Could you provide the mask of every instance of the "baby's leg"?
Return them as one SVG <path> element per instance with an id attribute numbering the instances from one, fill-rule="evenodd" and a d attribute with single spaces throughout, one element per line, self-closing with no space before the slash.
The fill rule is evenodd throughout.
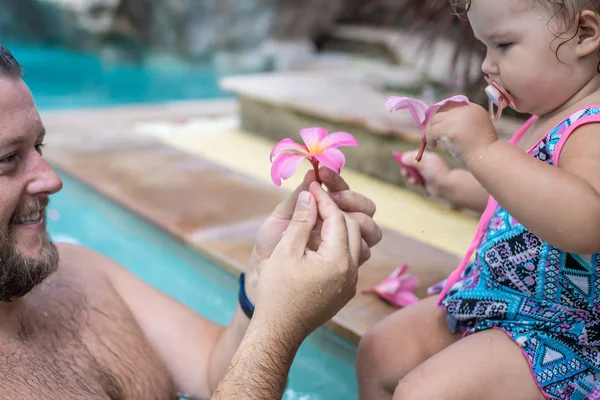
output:
<path id="1" fill-rule="evenodd" d="M 490 329 L 466 337 L 426 361 L 407 375 L 399 384 L 394 394 L 393 400 L 503 400 L 544 400 L 544 396 L 533 379 L 528 363 L 521 350 L 503 331 Z"/>
<path id="2" fill-rule="evenodd" d="M 360 398 L 367 400 L 390 400 L 399 380 L 424 361 L 460 339 L 461 335 L 451 333 L 447 325 L 445 311 L 436 307 L 437 296 L 424 300 L 394 313 L 380 322 L 364 335 L 359 345 L 356 366 L 358 379 Z"/>

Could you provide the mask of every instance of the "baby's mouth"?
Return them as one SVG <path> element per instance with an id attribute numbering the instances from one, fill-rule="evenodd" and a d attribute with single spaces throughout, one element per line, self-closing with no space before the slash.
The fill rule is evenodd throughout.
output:
<path id="1" fill-rule="evenodd" d="M 490 118 L 495 121 L 499 120 L 501 116 L 503 109 L 508 106 L 515 108 L 515 104 L 514 100 L 508 91 L 506 91 L 503 87 L 486 76 L 485 79 L 488 84 L 488 86 L 484 89 L 489 99 L 489 108 Z M 494 105 L 498 108 L 496 112 L 494 112 Z"/>

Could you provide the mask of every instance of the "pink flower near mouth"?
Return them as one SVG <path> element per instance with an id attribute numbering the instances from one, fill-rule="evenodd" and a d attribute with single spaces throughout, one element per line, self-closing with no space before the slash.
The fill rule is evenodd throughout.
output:
<path id="1" fill-rule="evenodd" d="M 330 134 L 325 129 L 318 127 L 301 129 L 300 134 L 305 144 L 304 145 L 294 142 L 291 138 L 286 138 L 277 143 L 274 147 L 270 155 L 270 159 L 272 163 L 271 172 L 271 178 L 276 186 L 281 186 L 281 179 L 285 180 L 291 177 L 298 168 L 304 159 L 307 159 L 313 166 L 317 175 L 317 180 L 321 183 L 318 174 L 318 165 L 320 163 L 339 174 L 342 168 L 345 164 L 345 155 L 337 148 L 343 146 L 360 146 L 360 144 L 351 134 L 344 132 L 334 132 Z"/>
<path id="2" fill-rule="evenodd" d="M 469 104 L 469 100 L 466 96 L 458 95 L 443 100 L 431 106 L 429 106 L 421 100 L 404 97 L 393 96 L 389 97 L 385 104 L 386 109 L 391 112 L 407 109 L 418 124 L 421 132 L 421 141 L 419 151 L 416 160 L 420 161 L 427 144 L 425 135 L 427 126 L 438 110 L 446 104 L 452 102 L 465 103 Z"/>
<path id="3" fill-rule="evenodd" d="M 395 270 L 391 275 L 372 288 L 364 290 L 363 293 L 375 293 L 392 304 L 401 307 L 406 307 L 419 301 L 419 298 L 412 292 L 417 288 L 418 280 L 416 276 L 406 274 L 408 267 L 407 265 L 402 265 Z"/>

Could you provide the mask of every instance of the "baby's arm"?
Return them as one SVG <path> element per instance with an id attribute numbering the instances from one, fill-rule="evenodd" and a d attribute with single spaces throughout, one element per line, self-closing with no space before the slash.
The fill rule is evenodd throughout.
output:
<path id="1" fill-rule="evenodd" d="M 575 253 L 588 254 L 600 251 L 600 156 L 600 127 L 596 124 L 587 124 L 578 128 L 564 145 L 557 168 L 533 158 L 516 147 L 499 140 L 494 142 L 479 154 L 474 154 L 465 159 L 467 167 L 487 191 L 517 220 L 540 238 L 565 251 Z"/>
<path id="2" fill-rule="evenodd" d="M 467 169 L 450 169 L 444 160 L 437 153 L 431 152 L 425 152 L 420 162 L 414 162 L 417 151 L 412 151 L 404 154 L 402 158 L 403 163 L 417 169 L 424 181 L 424 190 L 431 196 L 445 200 L 455 207 L 463 209 L 469 209 L 478 212 L 483 212 L 486 206 L 489 194 L 473 176 Z M 408 175 L 408 183 L 414 185 L 418 183 Z"/>
<path id="3" fill-rule="evenodd" d="M 484 188 L 475 178 L 471 172 L 465 169 L 452 169 L 448 175 L 447 181 L 442 190 L 442 197 L 458 208 L 465 208 L 482 213 L 486 207 L 490 195 Z"/>

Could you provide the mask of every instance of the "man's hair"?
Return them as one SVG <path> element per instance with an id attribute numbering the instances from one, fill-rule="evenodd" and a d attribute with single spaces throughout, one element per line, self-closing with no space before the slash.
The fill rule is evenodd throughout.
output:
<path id="1" fill-rule="evenodd" d="M 17 79 L 22 77 L 23 73 L 23 68 L 8 49 L 4 46 L 0 44 L 0 77 L 7 77 L 13 79 Z"/>

